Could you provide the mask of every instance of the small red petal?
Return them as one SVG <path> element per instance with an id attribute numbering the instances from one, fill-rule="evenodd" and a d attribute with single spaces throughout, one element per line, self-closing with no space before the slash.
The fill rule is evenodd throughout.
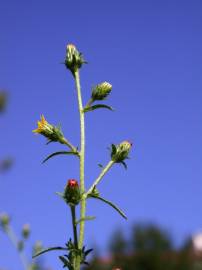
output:
<path id="1" fill-rule="evenodd" d="M 77 180 L 73 179 L 69 179 L 67 184 L 69 188 L 70 187 L 77 187 L 78 185 L 78 184 Z"/>

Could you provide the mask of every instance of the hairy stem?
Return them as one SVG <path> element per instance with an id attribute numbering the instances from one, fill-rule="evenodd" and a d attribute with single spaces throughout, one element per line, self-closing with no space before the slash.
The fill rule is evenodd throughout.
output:
<path id="1" fill-rule="evenodd" d="M 115 162 L 111 160 L 111 161 L 108 162 L 108 163 L 103 169 L 100 174 L 89 189 L 86 193 L 84 197 L 87 198 L 88 195 L 93 191 L 94 187 L 96 187 L 104 176 L 109 170 L 113 165 L 114 163 Z"/>
<path id="2" fill-rule="evenodd" d="M 85 108 L 90 107 L 92 104 L 94 102 L 92 98 L 91 98 L 86 105 Z"/>
<path id="3" fill-rule="evenodd" d="M 74 75 L 75 79 L 77 94 L 78 99 L 78 103 L 80 119 L 80 167 L 80 187 L 81 193 L 85 193 L 84 171 L 85 149 L 85 127 L 84 116 L 82 100 L 81 93 L 80 79 L 79 75 L 79 71 L 77 70 Z M 85 220 L 82 220 L 85 216 L 86 206 L 86 202 L 85 198 L 83 198 L 80 203 L 80 218 L 81 220 L 79 234 L 79 239 L 78 248 L 82 250 L 84 238 L 84 232 Z M 75 270 L 79 270 L 80 268 L 80 261 L 77 260 L 77 262 Z"/>
<path id="4" fill-rule="evenodd" d="M 18 250 L 18 240 L 16 236 L 11 227 L 7 225 L 5 229 L 5 233 L 6 232 L 8 237 L 12 243 L 13 245 L 19 253 L 19 256 L 24 269 L 25 270 L 29 270 L 29 265 L 27 261 L 26 257 L 23 251 Z"/>
<path id="5" fill-rule="evenodd" d="M 64 138 L 62 143 L 68 146 L 72 151 L 73 152 L 78 152 L 76 148 L 66 139 Z"/>

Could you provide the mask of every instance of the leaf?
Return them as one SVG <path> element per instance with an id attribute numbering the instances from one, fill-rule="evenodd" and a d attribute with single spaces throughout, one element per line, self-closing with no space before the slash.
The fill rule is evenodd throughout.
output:
<path id="1" fill-rule="evenodd" d="M 110 146 L 112 147 L 112 151 L 111 155 L 115 155 L 117 151 L 117 149 L 115 145 L 113 144 Z"/>
<path id="2" fill-rule="evenodd" d="M 80 222 L 85 221 L 90 221 L 95 219 L 97 217 L 93 216 L 87 216 L 83 218 L 82 218 L 75 222 L 75 223 L 77 226 Z"/>
<path id="3" fill-rule="evenodd" d="M 42 163 L 44 163 L 51 158 L 58 155 L 78 155 L 78 153 L 77 152 L 69 151 L 58 151 L 60 152 L 55 152 L 50 155 L 43 160 Z"/>
<path id="4" fill-rule="evenodd" d="M 38 253 L 36 253 L 36 254 L 31 257 L 34 258 L 35 258 L 41 255 L 50 251 L 57 250 L 67 250 L 67 248 L 59 247 L 50 247 L 52 248 L 48 248 L 43 250 Z"/>
<path id="5" fill-rule="evenodd" d="M 103 165 L 99 163 L 98 166 L 101 168 L 105 167 Z"/>
<path id="6" fill-rule="evenodd" d="M 92 195 L 88 198 L 93 198 L 98 199 L 104 202 L 109 205 L 113 208 L 125 219 L 127 219 L 127 217 L 124 213 L 123 211 L 110 201 L 107 200 L 99 196 L 94 196 Z"/>
<path id="7" fill-rule="evenodd" d="M 63 265 L 64 263 L 63 268 L 68 267 L 69 269 L 73 269 L 70 262 L 62 256 L 59 256 L 59 259 L 62 261 Z"/>
<path id="8" fill-rule="evenodd" d="M 124 167 L 127 171 L 127 165 L 123 160 L 121 163 Z"/>
<path id="9" fill-rule="evenodd" d="M 85 251 L 84 250 L 85 257 L 90 253 L 94 250 L 93 249 L 89 249 Z"/>
<path id="10" fill-rule="evenodd" d="M 55 192 L 55 194 L 62 198 L 63 200 L 64 198 L 64 193 L 60 192 Z"/>
<path id="11" fill-rule="evenodd" d="M 98 105 L 88 106 L 83 109 L 84 112 L 87 112 L 102 108 L 104 108 L 112 111 L 115 110 L 111 107 L 107 105 L 103 104 L 96 104 Z"/>

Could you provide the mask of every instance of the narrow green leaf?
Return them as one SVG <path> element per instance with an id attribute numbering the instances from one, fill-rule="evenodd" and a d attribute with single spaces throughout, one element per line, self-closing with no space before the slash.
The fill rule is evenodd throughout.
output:
<path id="1" fill-rule="evenodd" d="M 127 171 L 127 165 L 123 160 L 121 163 L 124 167 Z"/>
<path id="2" fill-rule="evenodd" d="M 51 154 L 42 161 L 42 163 L 44 163 L 51 158 L 58 155 L 78 155 L 78 153 L 71 151 L 58 151 L 60 152 L 55 152 Z"/>
<path id="3" fill-rule="evenodd" d="M 85 107 L 83 111 L 86 112 L 92 111 L 97 109 L 104 108 L 112 111 L 115 110 L 111 107 L 107 105 L 103 104 L 98 104 L 96 105 Z"/>
<path id="4" fill-rule="evenodd" d="M 59 247 L 50 247 L 52 248 L 48 248 L 43 250 L 38 253 L 36 253 L 36 254 L 31 257 L 34 258 L 35 258 L 41 255 L 50 251 L 57 250 L 67 250 L 67 248 Z"/>
<path id="5" fill-rule="evenodd" d="M 55 194 L 62 198 L 63 200 L 64 198 L 64 193 L 60 192 L 55 192 Z"/>
<path id="6" fill-rule="evenodd" d="M 94 198 L 102 201 L 109 205 L 113 208 L 125 219 L 127 219 L 127 218 L 123 211 L 110 201 L 103 198 L 99 196 L 95 196 L 91 195 L 92 196 L 88 198 Z"/>
<path id="7" fill-rule="evenodd" d="M 59 256 L 59 259 L 62 261 L 63 265 L 64 263 L 63 268 L 68 267 L 69 270 L 73 270 L 73 268 L 70 262 L 62 256 Z"/>
<path id="8" fill-rule="evenodd" d="M 116 146 L 113 144 L 111 145 L 112 149 L 112 153 L 110 154 L 115 155 L 117 151 L 117 150 Z"/>
<path id="9" fill-rule="evenodd" d="M 93 249 L 89 249 L 85 251 L 84 252 L 86 258 L 87 256 L 87 255 L 93 251 Z"/>
<path id="10" fill-rule="evenodd" d="M 105 167 L 103 165 L 99 163 L 98 166 L 101 168 Z"/>
<path id="11" fill-rule="evenodd" d="M 77 226 L 80 222 L 84 221 L 88 221 L 93 220 L 97 217 L 93 216 L 87 216 L 83 218 L 82 218 L 77 221 L 76 220 L 76 224 Z"/>

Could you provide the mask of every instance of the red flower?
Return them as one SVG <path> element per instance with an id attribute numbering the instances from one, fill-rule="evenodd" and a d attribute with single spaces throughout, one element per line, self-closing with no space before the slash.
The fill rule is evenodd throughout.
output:
<path id="1" fill-rule="evenodd" d="M 71 188 L 78 187 L 78 183 L 77 180 L 73 179 L 69 179 L 67 185 L 70 189 Z"/>

